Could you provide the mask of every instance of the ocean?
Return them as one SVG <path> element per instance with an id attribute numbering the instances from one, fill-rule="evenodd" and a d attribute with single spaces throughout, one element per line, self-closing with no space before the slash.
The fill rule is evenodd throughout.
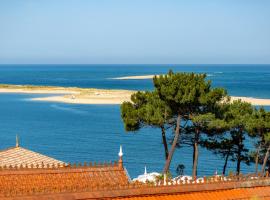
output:
<path id="1" fill-rule="evenodd" d="M 66 162 L 101 162 L 118 160 L 119 145 L 123 146 L 124 155 L 123 159 L 130 176 L 134 178 L 143 173 L 146 165 L 148 172 L 161 171 L 164 164 L 164 156 L 160 129 L 146 128 L 134 133 L 125 132 L 121 118 L 119 105 L 81 105 L 47 102 L 38 102 L 30 101 L 29 98 L 40 96 L 48 96 L 43 94 L 6 94 L 0 93 L 0 149 L 4 149 L 15 145 L 15 135 L 19 135 L 21 146 Z M 0 65 L 0 84 L 20 84 L 66 86 L 98 88 L 140 90 L 153 90 L 152 80 L 117 80 L 111 79 L 117 77 L 139 75 L 164 74 L 171 69 L 176 72 L 185 72 L 206 73 L 208 79 L 212 81 L 213 86 L 225 87 L 230 95 L 263 98 L 270 98 L 270 65 L 177 65 L 169 64 L 167 65 Z M 199 155 L 198 175 L 213 175 L 216 170 L 221 173 L 224 160 L 201 147 Z M 191 174 L 192 162 L 192 148 L 185 146 L 176 150 L 171 167 L 173 175 L 178 164 L 185 164 L 185 174 Z M 254 165 L 248 166 L 242 163 L 242 173 L 254 172 Z M 229 162 L 228 171 L 236 169 L 236 163 Z M 172 136 L 172 132 L 168 132 L 168 137 Z M 270 110 L 270 106 L 265 108 Z"/>

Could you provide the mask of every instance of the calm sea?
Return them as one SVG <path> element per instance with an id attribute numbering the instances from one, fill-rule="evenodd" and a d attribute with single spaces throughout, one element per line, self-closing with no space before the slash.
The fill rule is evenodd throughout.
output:
<path id="1" fill-rule="evenodd" d="M 164 163 L 163 147 L 161 141 L 161 135 L 159 130 L 146 128 L 134 133 L 125 133 L 121 119 L 119 105 L 79 105 L 45 102 L 37 102 L 29 101 L 29 98 L 42 95 L 14 94 L 0 94 L 0 150 L 15 145 L 15 135 L 19 134 L 21 146 L 56 158 L 68 162 L 74 162 L 95 161 L 100 162 L 118 159 L 119 144 L 123 144 L 124 156 L 124 163 L 129 173 L 132 178 L 144 172 L 144 165 L 150 171 L 161 171 Z M 270 65 L 0 65 L 0 83 L 11 84 L 22 84 L 68 86 L 117 89 L 152 90 L 152 80 L 114 80 L 110 78 L 135 75 L 165 74 L 169 70 L 202 73 L 206 73 L 214 86 L 221 86 L 227 88 L 229 94 L 237 96 L 247 96 L 263 98 L 270 98 Z M 221 158 L 204 149 L 200 149 L 199 166 L 199 175 L 213 175 L 216 169 L 221 173 L 223 162 Z M 191 174 L 192 158 L 192 150 L 189 146 L 177 149 L 172 163 L 171 170 L 174 174 L 177 164 L 185 164 L 185 174 Z M 253 171 L 254 167 L 243 164 L 242 169 L 244 173 Z M 227 171 L 236 169 L 235 163 L 230 163 Z"/>

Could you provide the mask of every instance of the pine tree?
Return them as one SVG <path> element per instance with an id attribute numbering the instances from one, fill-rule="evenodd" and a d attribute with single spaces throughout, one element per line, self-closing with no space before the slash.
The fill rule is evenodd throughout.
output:
<path id="1" fill-rule="evenodd" d="M 171 111 L 169 107 L 165 103 L 165 102 L 160 99 L 156 92 L 138 92 L 133 94 L 131 98 L 131 102 L 124 102 L 121 106 L 121 114 L 124 124 L 126 131 L 136 131 L 143 127 L 148 126 L 156 128 L 157 127 L 161 129 L 162 139 L 164 147 L 165 157 L 165 161 L 168 156 L 168 148 L 166 136 L 166 129 L 169 124 L 167 120 L 171 118 Z"/>
<path id="2" fill-rule="evenodd" d="M 267 146 L 268 141 L 267 138 L 268 138 L 268 134 L 270 131 L 270 113 L 265 111 L 263 107 L 259 109 L 254 109 L 254 111 L 250 119 L 247 123 L 247 128 L 250 136 L 256 141 L 255 145 L 256 151 L 251 153 L 250 158 L 251 156 L 251 161 L 255 162 L 255 172 L 257 175 L 258 171 L 258 164 L 265 164 L 262 168 L 262 174 L 265 170 L 265 167 L 266 163 L 263 163 L 264 159 L 264 154 L 267 153 L 268 144 Z"/>
<path id="3" fill-rule="evenodd" d="M 184 127 L 182 129 L 181 124 L 192 120 L 192 117 L 214 111 L 217 106 L 223 99 L 226 95 L 226 91 L 221 88 L 211 88 L 211 82 L 206 80 L 206 74 L 182 73 L 174 73 L 171 71 L 165 76 L 154 77 L 154 86 L 157 91 L 160 98 L 171 108 L 175 123 L 175 130 L 174 137 L 169 154 L 168 158 L 164 167 L 163 172 L 164 173 L 168 172 L 171 160 L 175 150 L 176 146 L 179 144 L 180 136 L 183 131 Z M 196 173 L 197 166 L 195 166 L 197 162 L 197 155 L 195 160 L 194 158 L 194 173 Z M 194 134 L 196 139 L 199 131 L 198 126 Z M 194 144 L 196 147 L 195 152 L 197 152 L 198 143 L 197 138 Z"/>
<path id="4" fill-rule="evenodd" d="M 239 175 L 241 168 L 241 163 L 244 162 L 249 165 L 250 160 L 249 153 L 249 149 L 245 145 L 245 139 L 247 135 L 247 121 L 249 121 L 251 116 L 253 112 L 253 107 L 248 103 L 238 100 L 231 103 L 225 104 L 223 106 L 222 120 L 220 121 L 223 130 L 223 134 L 217 135 L 204 141 L 204 145 L 210 150 L 217 154 L 221 155 L 225 160 L 223 171 L 224 175 L 226 170 L 228 160 L 235 161 L 237 162 L 236 170 L 236 174 Z"/>

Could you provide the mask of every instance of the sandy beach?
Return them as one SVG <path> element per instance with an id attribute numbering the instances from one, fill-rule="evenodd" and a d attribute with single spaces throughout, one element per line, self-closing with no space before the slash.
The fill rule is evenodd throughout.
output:
<path id="1" fill-rule="evenodd" d="M 120 104 L 126 101 L 130 101 L 130 96 L 137 91 L 127 90 L 121 90 L 111 89 L 113 90 L 105 89 L 86 88 L 68 87 L 41 86 L 23 85 L 0 85 L 0 93 L 14 93 L 37 94 L 56 94 L 52 96 L 33 98 L 30 100 L 37 101 L 46 101 L 66 103 L 79 104 Z M 235 100 L 240 99 L 247 102 L 251 103 L 252 105 L 265 106 L 270 106 L 270 99 L 260 99 L 260 98 L 232 96 L 230 100 Z"/>
<path id="2" fill-rule="evenodd" d="M 89 89 L 89 91 L 84 93 L 75 93 L 67 95 L 61 95 L 46 97 L 37 98 L 33 98 L 30 100 L 39 101 L 43 101 L 60 102 L 64 103 L 81 104 L 120 104 L 124 102 L 125 101 L 130 101 L 130 97 L 134 92 L 135 91 L 115 90 L 109 90 L 93 89 Z"/>

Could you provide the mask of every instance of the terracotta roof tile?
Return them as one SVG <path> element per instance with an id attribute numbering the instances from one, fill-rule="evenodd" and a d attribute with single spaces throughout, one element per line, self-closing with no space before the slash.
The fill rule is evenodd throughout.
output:
<path id="1" fill-rule="evenodd" d="M 88 164 L 72 166 L 65 163 L 20 147 L 15 147 L 0 152 L 0 199 L 10 200 L 11 199 L 28 199 L 26 200 L 43 199 L 100 199 L 131 200 L 172 200 L 214 200 L 218 199 L 223 200 L 239 199 L 237 200 L 258 199 L 270 200 L 270 180 L 269 176 L 252 178 L 254 176 L 243 176 L 231 177 L 227 180 L 221 178 L 208 180 L 203 183 L 194 183 L 184 184 L 186 183 L 173 184 L 171 181 L 170 184 L 151 185 L 138 183 L 133 183 L 129 182 L 128 174 L 123 166 L 122 158 L 121 156 L 118 162 L 106 164 Z M 62 164 L 60 168 L 54 164 Z M 3 166 L 12 166 L 10 169 Z M 33 163 L 33 168 L 28 167 Z M 17 168 L 13 166 L 21 166 L 23 167 Z"/>
<path id="2" fill-rule="evenodd" d="M 32 163 L 35 167 L 37 164 L 41 166 L 43 162 L 46 168 L 47 165 L 51 166 L 54 164 L 59 164 L 64 165 L 65 163 L 61 161 L 49 157 L 26 149 L 21 147 L 15 147 L 0 151 L 0 167 L 7 166 L 11 166 L 13 167 L 23 165 L 21 166 L 29 165 L 29 167 Z"/>
<path id="3" fill-rule="evenodd" d="M 0 197 L 25 196 L 30 195 L 34 193 L 35 195 L 42 194 L 55 194 L 64 192 L 67 193 L 75 192 L 92 191 L 96 191 L 100 188 L 104 188 L 113 189 L 114 187 L 118 187 L 122 185 L 127 185 L 129 180 L 124 168 L 123 168 L 116 163 L 114 164 L 109 164 L 97 166 L 84 166 L 68 167 L 49 169 L 51 168 L 43 169 L 18 169 L 8 170 L 4 169 L 0 170 Z"/>
<path id="4" fill-rule="evenodd" d="M 265 187 L 243 188 L 225 190 L 209 191 L 195 192 L 187 193 L 175 194 L 169 195 L 171 194 L 163 195 L 158 195 L 152 194 L 154 195 L 132 197 L 120 198 L 113 198 L 116 200 L 227 200 L 238 199 L 245 200 L 250 199 L 257 200 L 261 199 L 262 200 L 270 200 L 270 186 Z"/>

